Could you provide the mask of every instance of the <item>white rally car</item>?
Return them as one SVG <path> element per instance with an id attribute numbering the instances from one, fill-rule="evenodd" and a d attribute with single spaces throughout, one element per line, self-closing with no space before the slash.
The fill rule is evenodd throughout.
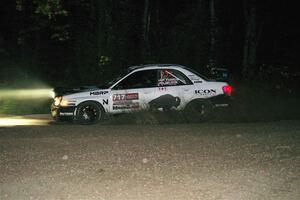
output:
<path id="1" fill-rule="evenodd" d="M 51 112 L 54 119 L 58 119 L 70 118 L 84 124 L 94 123 L 102 119 L 107 115 L 145 110 L 154 110 L 163 111 L 174 110 L 183 111 L 188 118 L 192 119 L 203 118 L 216 108 L 229 106 L 231 97 L 232 88 L 228 83 L 209 80 L 193 70 L 183 66 L 167 64 L 156 64 L 154 65 L 148 65 L 136 66 L 128 68 L 127 73 L 102 86 L 96 87 L 89 87 L 76 89 L 56 90 L 55 97 L 51 108 Z"/>

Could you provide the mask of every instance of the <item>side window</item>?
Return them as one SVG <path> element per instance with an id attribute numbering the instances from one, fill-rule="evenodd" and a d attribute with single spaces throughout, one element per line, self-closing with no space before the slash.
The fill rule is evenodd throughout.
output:
<path id="1" fill-rule="evenodd" d="M 177 70 L 171 69 L 161 69 L 163 70 L 159 70 L 158 86 L 170 86 L 187 85 L 192 84 L 192 82 L 181 72 Z"/>
<path id="2" fill-rule="evenodd" d="M 114 89 L 120 90 L 121 89 L 128 89 L 143 88 L 156 87 L 157 85 L 157 70 L 146 70 L 142 71 L 134 72 L 134 73 L 130 75 L 115 86 Z"/>

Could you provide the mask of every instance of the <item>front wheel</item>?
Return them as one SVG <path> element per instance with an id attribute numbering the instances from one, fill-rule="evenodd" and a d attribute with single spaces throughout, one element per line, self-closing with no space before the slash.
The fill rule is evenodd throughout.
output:
<path id="1" fill-rule="evenodd" d="M 96 123 L 104 117 L 104 109 L 99 105 L 95 102 L 84 102 L 79 105 L 76 112 L 76 121 L 81 124 L 92 124 Z"/>
<path id="2" fill-rule="evenodd" d="M 185 117 L 189 122 L 199 122 L 207 120 L 211 116 L 213 107 L 211 103 L 207 101 L 201 100 L 194 100 L 187 105 L 184 111 Z"/>

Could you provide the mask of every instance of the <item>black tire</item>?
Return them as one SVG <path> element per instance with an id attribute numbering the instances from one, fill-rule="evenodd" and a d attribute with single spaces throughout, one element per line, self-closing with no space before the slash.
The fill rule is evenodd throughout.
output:
<path id="1" fill-rule="evenodd" d="M 187 121 L 190 122 L 200 122 L 208 120 L 211 117 L 212 113 L 213 106 L 212 105 L 209 101 L 201 100 L 194 100 L 188 104 L 184 110 L 184 114 Z"/>
<path id="2" fill-rule="evenodd" d="M 102 106 L 95 102 L 83 102 L 77 107 L 76 114 L 76 122 L 78 122 L 80 124 L 86 124 L 84 125 L 90 124 L 94 124 L 103 119 L 105 112 Z"/>

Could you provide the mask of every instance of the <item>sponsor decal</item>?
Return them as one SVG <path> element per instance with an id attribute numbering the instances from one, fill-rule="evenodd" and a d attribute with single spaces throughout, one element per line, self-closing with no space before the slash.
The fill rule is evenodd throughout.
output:
<path id="1" fill-rule="evenodd" d="M 174 70 L 175 71 L 169 70 L 161 70 L 160 75 L 160 79 L 158 81 L 158 86 L 171 86 L 178 85 L 181 81 L 181 83 L 186 84 L 186 82 L 185 80 L 180 78 L 180 74 L 176 74 L 178 73 Z"/>
<path id="2" fill-rule="evenodd" d="M 139 94 L 137 93 L 129 93 L 125 94 L 115 94 L 113 95 L 113 99 L 114 103 L 116 101 L 121 101 L 134 100 L 138 100 L 139 98 Z"/>
<path id="3" fill-rule="evenodd" d="M 166 91 L 168 89 L 165 87 L 159 87 L 159 91 Z"/>
<path id="4" fill-rule="evenodd" d="M 127 104 L 114 104 L 113 106 L 113 110 L 128 109 L 138 109 L 139 107 L 139 103 L 137 102 L 133 103 Z"/>
<path id="5" fill-rule="evenodd" d="M 103 99 L 102 105 L 103 104 L 104 105 L 108 105 L 109 101 L 108 99 Z"/>
<path id="6" fill-rule="evenodd" d="M 139 94 L 137 93 L 128 93 L 126 94 L 114 94 L 113 97 L 113 110 L 130 109 L 136 109 L 140 107 L 139 102 L 135 102 L 135 100 L 139 100 Z"/>
<path id="7" fill-rule="evenodd" d="M 202 81 L 194 81 L 194 83 L 202 83 Z"/>
<path id="8" fill-rule="evenodd" d="M 202 89 L 200 90 L 195 90 L 195 94 L 206 95 L 212 95 L 216 94 L 216 90 L 214 89 L 203 89 L 205 90 Z"/>
<path id="9" fill-rule="evenodd" d="M 91 93 L 90 91 L 90 96 L 96 96 L 108 94 L 108 91 L 92 91 Z"/>
<path id="10" fill-rule="evenodd" d="M 58 114 L 61 116 L 73 116 L 74 114 L 70 112 L 66 112 L 64 113 L 62 112 Z"/>
<path id="11" fill-rule="evenodd" d="M 169 94 L 165 94 L 167 95 L 163 95 L 149 102 L 150 108 L 156 109 L 163 108 L 165 110 L 169 110 L 174 107 L 176 108 L 180 105 L 181 99 L 179 97 L 175 97 Z"/>
<path id="12" fill-rule="evenodd" d="M 175 75 L 173 74 L 171 70 L 161 70 L 160 75 L 160 79 L 158 81 L 158 86 L 170 86 L 177 85 L 178 82 Z"/>
<path id="13" fill-rule="evenodd" d="M 175 78 L 166 78 L 162 79 L 159 79 L 158 82 L 158 86 L 170 86 L 177 85 L 177 79 Z"/>

